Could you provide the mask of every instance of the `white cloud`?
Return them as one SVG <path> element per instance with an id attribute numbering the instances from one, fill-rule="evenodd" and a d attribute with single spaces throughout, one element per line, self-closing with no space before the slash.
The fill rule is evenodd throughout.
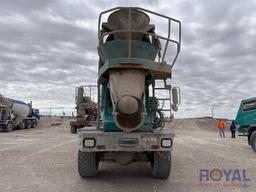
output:
<path id="1" fill-rule="evenodd" d="M 74 86 L 88 83 L 95 84 L 97 77 L 97 20 L 100 12 L 115 6 L 140 6 L 182 20 L 182 50 L 173 71 L 173 83 L 180 86 L 182 90 L 182 99 L 183 103 L 176 117 L 200 116 L 211 115 L 211 105 L 215 105 L 215 115 L 234 118 L 241 99 L 255 96 L 256 90 L 255 81 L 256 61 L 256 37 L 255 2 L 251 0 L 245 1 L 222 0 L 212 1 L 197 0 L 193 1 L 182 0 L 170 1 L 137 1 L 133 0 L 128 2 L 123 0 L 111 1 L 87 1 L 79 0 L 73 1 L 29 0 L 9 1 L 1 1 L 0 14 L 0 92 L 8 96 L 26 101 L 33 100 L 36 107 L 45 107 L 52 105 L 74 106 Z M 163 31 L 162 23 L 156 22 L 161 25 L 156 31 Z"/>

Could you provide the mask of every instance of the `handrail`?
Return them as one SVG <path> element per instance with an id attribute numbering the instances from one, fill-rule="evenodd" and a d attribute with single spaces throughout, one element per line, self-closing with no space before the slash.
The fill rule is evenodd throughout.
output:
<path id="1" fill-rule="evenodd" d="M 168 42 L 170 41 L 171 42 L 175 44 L 176 44 L 176 54 L 171 65 L 171 69 L 172 68 L 179 54 L 180 50 L 180 43 L 174 40 L 170 39 L 167 38 L 159 35 L 157 35 L 153 33 L 146 32 L 142 30 L 115 30 L 117 31 L 108 32 L 104 32 L 101 37 L 99 42 L 102 43 L 103 43 L 103 41 L 104 37 L 108 35 L 112 35 L 118 33 L 128 33 L 126 32 L 133 33 L 140 33 L 153 36 L 167 41 Z M 162 58 L 162 62 L 164 62 L 164 57 L 165 53 Z M 130 50 L 129 51 L 130 53 Z"/>
<path id="2" fill-rule="evenodd" d="M 129 34 L 129 55 L 130 57 L 130 52 L 131 46 L 130 48 L 131 38 L 131 33 L 134 32 L 142 32 L 139 30 L 131 30 L 131 9 L 134 9 L 148 13 L 164 18 L 168 20 L 168 34 L 166 39 L 166 37 L 162 37 L 154 34 L 145 32 L 143 31 L 144 34 L 146 34 L 158 37 L 162 39 L 166 40 L 165 48 L 164 49 L 163 53 L 162 62 L 164 62 L 164 60 L 167 50 L 169 41 L 174 43 L 177 45 L 177 49 L 176 54 L 174 58 L 171 66 L 172 69 L 174 65 L 179 54 L 181 45 L 181 23 L 179 20 L 160 14 L 143 8 L 135 7 L 114 7 L 116 8 L 109 9 L 100 13 L 98 23 L 98 37 L 99 41 L 101 40 L 103 35 L 106 36 L 103 34 L 101 34 L 101 21 L 102 15 L 106 14 L 107 13 L 122 9 L 129 9 L 129 29 L 127 30 L 117 30 L 116 33 L 119 32 L 128 32 Z M 171 39 L 171 23 L 173 22 L 178 24 L 178 26 L 179 32 L 177 41 Z M 109 34 L 113 34 L 111 31 Z"/>

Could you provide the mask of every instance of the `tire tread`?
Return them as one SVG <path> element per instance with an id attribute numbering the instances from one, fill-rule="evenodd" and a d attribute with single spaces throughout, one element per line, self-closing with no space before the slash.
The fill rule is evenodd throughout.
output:
<path id="1" fill-rule="evenodd" d="M 76 126 L 72 125 L 70 131 L 71 129 L 71 133 L 77 133 L 77 129 Z"/>
<path id="2" fill-rule="evenodd" d="M 254 145 L 254 141 L 256 138 L 256 131 L 254 131 L 251 136 L 250 139 L 250 144 L 252 148 L 254 151 L 255 153 L 256 151 L 256 146 Z"/>
<path id="3" fill-rule="evenodd" d="M 152 171 L 152 175 L 157 178 L 165 179 L 169 177 L 171 168 L 171 152 L 167 151 L 162 151 L 164 152 L 154 152 L 153 158 Z"/>
<path id="4" fill-rule="evenodd" d="M 83 178 L 93 177 L 97 175 L 98 171 L 98 168 L 96 160 L 96 152 L 81 152 L 79 149 L 78 160 L 78 167 L 79 175 Z"/>

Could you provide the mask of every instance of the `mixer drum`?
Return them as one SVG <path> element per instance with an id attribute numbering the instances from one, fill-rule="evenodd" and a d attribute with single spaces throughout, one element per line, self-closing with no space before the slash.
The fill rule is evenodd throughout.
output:
<path id="1" fill-rule="evenodd" d="M 117 126 L 121 129 L 127 132 L 130 132 L 139 128 L 143 126 L 144 120 L 144 94 L 145 78 L 145 74 L 143 71 L 132 69 L 128 70 L 112 71 L 109 76 L 110 84 L 110 92 L 113 108 L 114 119 Z"/>
<path id="2" fill-rule="evenodd" d="M 18 100 L 8 99 L 8 102 L 9 106 L 8 106 L 12 111 L 14 115 L 19 117 L 21 118 L 25 118 L 30 115 L 31 115 L 32 111 L 32 107 L 28 105 L 28 104 Z"/>

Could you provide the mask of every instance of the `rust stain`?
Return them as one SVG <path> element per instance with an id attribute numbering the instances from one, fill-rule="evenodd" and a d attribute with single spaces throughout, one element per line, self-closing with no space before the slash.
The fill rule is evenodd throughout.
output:
<path id="1" fill-rule="evenodd" d="M 96 148 L 99 149 L 105 149 L 107 147 L 104 145 L 97 145 Z"/>
<path id="2" fill-rule="evenodd" d="M 144 68 L 144 64 L 114 64 L 113 67 L 116 68 Z"/>
<path id="3" fill-rule="evenodd" d="M 159 149 L 160 148 L 159 145 L 152 145 L 151 148 L 154 149 Z"/>

